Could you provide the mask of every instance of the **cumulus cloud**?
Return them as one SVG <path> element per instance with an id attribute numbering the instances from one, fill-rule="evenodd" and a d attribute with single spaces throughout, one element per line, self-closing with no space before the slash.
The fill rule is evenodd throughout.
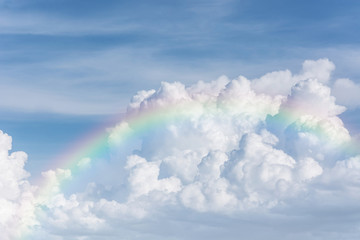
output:
<path id="1" fill-rule="evenodd" d="M 12 147 L 12 138 L 0 130 L 0 223 L 1 239 L 7 240 L 19 238 L 22 234 L 27 232 L 31 226 L 35 226 L 36 222 L 34 211 L 34 194 L 35 188 L 26 180 L 29 176 L 29 173 L 24 170 L 24 166 L 27 159 L 27 154 L 23 152 L 15 152 L 9 153 Z"/>
<path id="2" fill-rule="evenodd" d="M 290 92 L 292 87 L 297 83 L 304 80 L 311 79 L 315 79 L 319 82 L 325 84 L 329 82 L 331 75 L 335 68 L 335 64 L 325 58 L 314 61 L 314 60 L 305 60 L 302 66 L 302 70 L 297 74 L 292 74 L 289 70 L 277 71 L 265 74 L 265 75 L 257 79 L 252 80 L 252 86 L 256 92 L 260 92 L 265 93 L 271 95 L 276 95 L 278 94 L 287 96 Z"/>
<path id="3" fill-rule="evenodd" d="M 242 76 L 231 80 L 224 76 L 212 82 L 201 82 L 187 87 L 180 82 L 171 83 L 163 82 L 158 90 L 140 91 L 133 97 L 123 120 L 109 130 L 110 160 L 98 163 L 87 157 L 78 162 L 78 167 L 88 172 L 87 187 L 80 191 L 63 191 L 61 184 L 64 178 L 69 184 L 80 179 L 69 169 L 49 170 L 42 175 L 50 185 L 46 198 L 36 198 L 37 224 L 39 231 L 34 231 L 32 239 L 87 239 L 117 239 L 121 237 L 128 239 L 237 239 L 239 234 L 252 239 L 319 239 L 332 239 L 358 237 L 358 232 L 349 230 L 357 227 L 359 214 L 350 215 L 360 199 L 359 182 L 360 155 L 352 138 L 339 116 L 346 109 L 338 104 L 329 86 L 331 73 L 335 67 L 328 59 L 321 59 L 316 61 L 305 61 L 301 72 L 294 76 L 288 71 L 270 73 L 259 79 L 250 80 Z M 7 201 L 15 201 L 13 195 L 18 196 L 20 183 L 13 180 L 15 188 L 4 192 Z M 24 176 L 21 163 L 15 172 L 24 180 Z M 269 87 L 271 82 L 275 84 L 274 88 Z"/>
<path id="4" fill-rule="evenodd" d="M 349 79 L 343 78 L 341 79 L 337 79 L 334 84 L 332 90 L 334 95 L 339 103 L 347 106 L 350 108 L 356 108 L 360 106 L 360 85 L 359 85 Z"/>

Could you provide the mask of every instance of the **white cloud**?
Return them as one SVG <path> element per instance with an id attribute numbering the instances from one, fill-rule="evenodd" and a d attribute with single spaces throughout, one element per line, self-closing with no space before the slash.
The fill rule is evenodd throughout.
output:
<path id="1" fill-rule="evenodd" d="M 325 84 L 329 82 L 331 74 L 335 70 L 335 66 L 332 62 L 325 58 L 314 61 L 315 60 L 308 60 L 304 61 L 302 68 L 299 74 L 293 75 L 289 70 L 279 71 L 268 73 L 261 77 L 257 79 L 252 80 L 252 86 L 256 92 L 266 93 L 273 96 L 278 94 L 287 96 L 290 92 L 292 87 L 297 83 L 303 80 L 312 79 L 316 79 L 317 81 Z"/>
<path id="2" fill-rule="evenodd" d="M 288 95 L 265 93 L 254 90 L 253 82 L 243 77 L 231 80 L 224 76 L 210 83 L 201 82 L 187 87 L 180 82 L 162 83 L 159 90 L 141 91 L 133 98 L 122 121 L 109 131 L 109 141 L 112 159 L 108 161 L 89 165 L 86 170 L 93 175 L 86 190 L 70 193 L 61 191 L 61 178 L 77 181 L 70 169 L 49 170 L 42 175 L 52 184 L 47 199 L 37 200 L 41 207 L 37 208 L 40 231 L 36 231 L 31 239 L 42 239 L 45 233 L 48 239 L 116 239 L 120 237 L 131 239 L 220 239 L 236 239 L 240 233 L 245 237 L 253 239 L 318 239 L 330 239 L 359 237 L 358 232 L 347 230 L 357 227 L 357 212 L 351 217 L 347 214 L 358 208 L 357 204 L 360 199 L 359 176 L 359 155 L 348 146 L 354 142 L 339 116 L 346 108 L 337 105 L 327 84 L 334 66 L 330 61 L 323 59 L 316 61 L 306 61 L 301 74 L 293 76 L 288 72 L 269 74 L 269 79 L 279 77 L 293 82 Z M 3 193 L 6 200 L 18 195 L 18 183 Z M 6 155 L 10 144 L 5 141 L 2 145 Z M 80 161 L 86 163 L 90 161 L 86 158 Z M 15 159 L 22 159 L 20 153 Z M 330 217 L 334 222 L 325 220 Z"/>
<path id="3" fill-rule="evenodd" d="M 354 82 L 349 79 L 347 79 L 341 78 L 343 79 L 337 79 L 334 84 L 332 88 L 332 92 L 336 98 L 337 102 L 346 106 L 350 108 L 355 108 L 360 106 L 360 85 Z"/>
<path id="4" fill-rule="evenodd" d="M 309 80 L 303 81 L 297 84 L 293 87 L 290 95 L 284 107 L 289 109 L 289 111 L 298 112 L 299 115 L 309 115 L 319 117 L 321 118 L 332 117 L 340 114 L 346 110 L 346 108 L 335 104 L 335 97 L 331 96 L 330 92 L 330 88 L 327 87 L 315 80 L 311 79 Z"/>
<path id="5" fill-rule="evenodd" d="M 65 199 L 64 194 L 57 194 L 46 204 L 46 208 L 40 216 L 39 219 L 44 227 L 48 227 L 50 231 L 66 232 L 70 233 L 73 232 L 76 234 L 80 234 L 83 232 L 96 232 L 105 228 L 105 220 L 97 216 L 93 212 L 94 207 L 94 202 L 85 200 L 78 199 L 78 196 L 74 194 Z"/>
<path id="6" fill-rule="evenodd" d="M 129 198 L 130 201 L 144 195 L 148 195 L 150 193 L 154 191 L 163 192 L 166 194 L 174 192 L 178 192 L 181 188 L 181 182 L 178 178 L 174 177 L 159 179 L 159 174 L 160 170 L 158 164 L 155 162 L 147 162 L 146 159 L 140 157 L 135 155 L 129 157 L 125 168 L 129 170 L 130 172 L 128 180 L 131 191 Z"/>
<path id="7" fill-rule="evenodd" d="M 329 82 L 331 74 L 335 69 L 335 65 L 332 62 L 325 58 L 314 61 L 315 60 L 308 60 L 304 61 L 302 70 L 301 75 L 295 76 L 301 80 L 308 79 L 316 79 L 320 82 L 325 84 Z"/>
<path id="8" fill-rule="evenodd" d="M 24 165 L 27 160 L 27 155 L 23 152 L 14 152 L 9 155 L 9 152 L 12 147 L 12 138 L 0 130 L 0 223 L 1 239 L 8 240 L 18 238 L 22 236 L 21 234 L 28 232 L 30 227 L 34 226 L 36 222 L 34 211 L 34 194 L 35 188 L 26 180 L 29 175 L 24 169 Z"/>

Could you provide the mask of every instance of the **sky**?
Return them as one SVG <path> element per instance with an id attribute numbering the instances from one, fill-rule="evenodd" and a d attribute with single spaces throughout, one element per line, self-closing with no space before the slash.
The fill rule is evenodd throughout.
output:
<path id="1" fill-rule="evenodd" d="M 5 175 L 0 180 L 0 202 L 12 210 L 0 209 L 0 229 L 8 229 L 3 239 L 120 239 L 233 239 L 241 233 L 248 239 L 278 239 L 281 235 L 287 239 L 358 239 L 360 216 L 356 213 L 360 192 L 357 180 L 359 175 L 360 108 L 360 30 L 360 2 L 353 0 L 336 1 L 332 0 L 303 1 L 267 0 L 154 1 L 0 0 L 0 160 L 0 171 Z M 325 198 L 329 204 L 321 204 Z"/>

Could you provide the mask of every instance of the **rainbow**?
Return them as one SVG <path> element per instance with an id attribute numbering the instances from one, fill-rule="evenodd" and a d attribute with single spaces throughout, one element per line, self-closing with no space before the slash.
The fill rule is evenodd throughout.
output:
<path id="1" fill-rule="evenodd" d="M 190 100 L 185 100 L 180 103 L 167 103 L 160 106 L 146 108 L 140 111 L 129 111 L 126 115 L 118 116 L 114 119 L 110 121 L 110 124 L 102 125 L 79 140 L 69 149 L 62 155 L 53 161 L 48 169 L 69 169 L 72 175 L 81 174 L 85 170 L 79 167 L 79 161 L 86 157 L 95 158 L 104 154 L 108 151 L 109 140 L 114 141 L 119 144 L 124 143 L 134 138 L 140 137 L 152 130 L 163 126 L 170 123 L 175 124 L 179 124 L 184 121 L 190 120 L 197 115 L 210 115 L 214 116 L 226 113 L 230 111 L 237 111 L 238 115 L 245 114 L 254 115 L 265 121 L 269 120 L 279 127 L 284 129 L 291 124 L 304 113 L 299 109 L 282 109 L 280 113 L 276 111 L 272 112 L 265 108 L 260 109 L 255 106 L 248 106 L 243 104 L 239 107 L 236 103 L 223 104 L 215 103 L 206 105 Z M 300 131 L 309 132 L 323 139 L 327 139 L 332 143 L 338 145 L 339 143 L 331 135 L 327 129 L 318 124 L 300 124 L 298 127 Z M 39 199 L 44 197 L 50 199 L 52 196 L 52 192 L 55 182 L 40 182 L 36 197 L 38 202 L 42 202 Z M 349 156 L 358 154 L 358 149 L 359 143 L 349 139 L 350 140 L 340 146 Z M 114 122 L 121 122 L 114 127 Z M 109 135 L 109 129 L 113 131 Z M 26 239 L 24 235 L 22 239 Z"/>

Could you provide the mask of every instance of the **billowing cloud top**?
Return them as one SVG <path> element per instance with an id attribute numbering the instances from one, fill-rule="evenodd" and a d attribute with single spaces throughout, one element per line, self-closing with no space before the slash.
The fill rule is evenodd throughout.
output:
<path id="1" fill-rule="evenodd" d="M 239 234 L 247 239 L 351 239 L 359 235 L 357 230 L 359 215 L 354 212 L 360 199 L 359 183 L 360 171 L 360 156 L 357 151 L 357 144 L 338 116 L 346 109 L 337 104 L 335 97 L 331 95 L 331 73 L 336 66 L 326 58 L 315 61 L 304 61 L 302 73 L 293 76 L 289 70 L 270 73 L 258 79 L 250 80 L 242 76 L 232 80 L 224 76 L 210 83 L 201 82 L 187 87 L 178 82 L 172 83 L 163 82 L 158 90 L 140 91 L 133 97 L 123 120 L 110 130 L 108 139 L 111 159 L 101 161 L 84 156 L 76 165 L 82 169 L 77 176 L 72 169 L 56 169 L 43 173 L 43 178 L 51 182 L 50 189 L 34 198 L 34 190 L 26 180 L 27 174 L 22 168 L 26 157 L 23 153 L 6 154 L 10 147 L 10 137 L 1 133 L 1 189 L 1 219 L 0 226 L 6 234 L 4 239 L 13 239 L 17 233 L 35 239 L 238 239 Z M 87 187 L 80 191 L 61 188 L 61 180 L 82 186 L 87 182 Z M 334 87 L 345 86 L 350 80 L 337 80 Z M 19 230 L 19 216 L 27 221 L 21 221 L 23 229 Z"/>

